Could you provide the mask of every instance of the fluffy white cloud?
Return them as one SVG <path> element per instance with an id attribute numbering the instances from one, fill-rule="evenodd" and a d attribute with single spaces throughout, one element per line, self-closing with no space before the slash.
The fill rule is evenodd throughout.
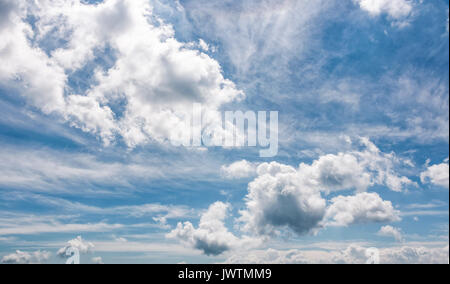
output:
<path id="1" fill-rule="evenodd" d="M 270 164 L 263 164 L 258 167 L 258 176 L 254 181 L 249 184 L 249 193 L 246 198 L 246 202 L 247 208 L 241 212 L 241 216 L 240 220 L 244 224 L 243 229 L 257 234 L 270 234 L 275 232 L 277 228 L 289 227 L 299 234 L 304 234 L 315 228 L 322 219 L 325 213 L 326 202 L 321 196 L 320 191 L 304 185 L 302 179 L 294 168 L 273 162 Z"/>
<path id="2" fill-rule="evenodd" d="M 116 0 L 106 1 L 93 5 L 80 0 L 70 1 L 59 1 L 49 0 L 24 2 L 1 0 L 8 16 L 2 20 L 0 51 L 0 84 L 20 88 L 19 92 L 26 97 L 29 103 L 47 113 L 55 112 L 77 127 L 100 136 L 106 144 L 114 141 L 119 134 L 130 147 L 151 141 L 164 142 L 176 135 L 181 139 L 191 137 L 190 128 L 185 126 L 185 122 L 192 119 L 192 103 L 203 103 L 206 124 L 211 124 L 217 120 L 216 110 L 223 104 L 242 98 L 243 94 L 232 82 L 224 78 L 219 63 L 190 45 L 176 40 L 173 29 L 154 16 L 149 0 Z M 88 64 L 95 66 L 94 83 L 81 94 L 72 93 L 67 84 L 68 75 L 83 68 Z M 105 71 L 105 66 L 95 65 L 96 52 L 108 52 L 114 55 L 113 66 Z M 56 42 L 67 43 L 52 49 L 39 44 L 49 38 Z M 32 16 L 37 19 L 34 30 L 25 21 L 26 16 Z M 118 105 L 123 111 L 113 111 Z"/>
<path id="3" fill-rule="evenodd" d="M 235 254 L 229 257 L 224 263 L 231 264 L 306 264 L 310 263 L 310 262 L 303 252 L 298 250 L 281 251 L 273 249 L 269 249 L 265 251 L 255 251 L 247 252 L 243 254 Z"/>
<path id="4" fill-rule="evenodd" d="M 411 0 L 353 0 L 359 4 L 362 9 L 368 12 L 372 15 L 376 16 L 385 13 L 394 19 L 398 19 L 406 17 L 410 15 L 413 9 L 413 5 Z"/>
<path id="5" fill-rule="evenodd" d="M 381 248 L 379 249 L 380 257 L 380 263 L 383 264 L 448 264 L 449 247 L 434 247 L 412 246 L 401 246 L 403 247 Z M 360 264 L 366 263 L 367 259 L 367 248 L 356 245 L 353 245 L 344 251 L 334 254 L 333 263 Z"/>
<path id="6" fill-rule="evenodd" d="M 332 203 L 328 209 L 324 195 L 337 191 L 352 190 L 363 192 L 373 185 L 384 185 L 395 191 L 402 191 L 404 185 L 415 184 L 407 178 L 399 176 L 394 170 L 397 164 L 402 162 L 393 154 L 382 153 L 376 146 L 367 139 L 361 139 L 365 150 L 322 156 L 311 164 L 301 164 L 298 169 L 274 162 L 261 164 L 257 169 L 257 178 L 249 184 L 249 193 L 246 198 L 247 209 L 240 211 L 244 231 L 248 231 L 258 234 L 268 234 L 277 233 L 278 229 L 289 228 L 300 234 L 308 233 L 325 225 L 345 226 L 353 224 L 375 222 L 387 222 L 399 220 L 399 212 L 395 210 L 390 202 L 383 201 L 377 193 L 360 193 L 355 196 L 344 197 L 340 196 L 333 199 Z"/>
<path id="7" fill-rule="evenodd" d="M 391 264 L 448 264 L 449 252 L 449 247 L 441 248 L 414 247 L 409 246 L 405 246 L 400 248 L 386 249 L 381 251 L 381 257 L 382 263 Z"/>
<path id="8" fill-rule="evenodd" d="M 102 257 L 96 257 L 92 258 L 92 263 L 95 264 L 104 264 Z"/>
<path id="9" fill-rule="evenodd" d="M 245 160 L 242 160 L 229 165 L 226 165 L 222 166 L 221 171 L 222 176 L 227 179 L 239 179 L 248 178 L 254 176 L 256 173 L 256 165 L 253 163 L 249 162 Z"/>
<path id="10" fill-rule="evenodd" d="M 325 264 L 365 264 L 369 259 L 372 252 L 378 249 L 380 264 L 448 264 L 448 258 L 449 248 L 440 246 L 431 247 L 415 246 L 408 246 L 384 248 L 372 248 L 364 247 L 358 244 L 353 244 L 344 249 L 334 248 L 318 250 L 313 248 L 309 249 L 279 250 L 272 249 L 264 250 L 253 250 L 242 252 L 238 252 L 229 257 L 225 262 L 228 264 L 316 264 L 320 263 Z"/>
<path id="11" fill-rule="evenodd" d="M 19 250 L 15 253 L 4 256 L 1 261 L 2 264 L 40 264 L 49 259 L 51 255 L 49 252 L 44 251 L 28 252 L 24 252 Z"/>
<path id="12" fill-rule="evenodd" d="M 324 223 L 329 226 L 347 226 L 357 224 L 364 224 L 376 222 L 377 223 L 392 222 L 396 222 L 401 220 L 399 216 L 400 212 L 394 209 L 391 202 L 382 200 L 380 196 L 376 193 L 360 193 L 354 196 L 340 196 L 332 199 L 331 204 L 327 210 Z"/>
<path id="13" fill-rule="evenodd" d="M 383 226 L 378 233 L 379 236 L 388 237 L 393 237 L 396 241 L 401 242 L 403 241 L 403 235 L 400 229 L 390 226 Z"/>
<path id="14" fill-rule="evenodd" d="M 196 249 L 203 251 L 204 254 L 209 255 L 219 255 L 227 251 L 244 246 L 246 247 L 259 244 L 257 240 L 246 237 L 240 238 L 236 237 L 233 233 L 229 232 L 224 223 L 225 219 L 227 218 L 230 205 L 219 202 L 215 202 L 202 216 L 197 230 L 191 222 L 179 223 L 176 229 L 171 232 L 167 235 L 168 238 L 181 240 Z"/>
<path id="15" fill-rule="evenodd" d="M 449 188 L 449 164 L 447 163 L 442 163 L 444 164 L 434 165 L 429 167 L 426 171 L 421 174 L 421 179 L 422 183 L 431 183 L 442 187 Z"/>
<path id="16" fill-rule="evenodd" d="M 66 246 L 57 251 L 57 255 L 61 257 L 67 257 L 67 253 L 68 249 L 73 248 L 78 249 L 79 253 L 81 254 L 85 254 L 89 253 L 93 250 L 95 246 L 92 243 L 84 241 L 81 236 L 78 236 L 78 237 L 72 240 L 68 241 Z"/>
<path id="17" fill-rule="evenodd" d="M 43 50 L 30 44 L 29 38 L 33 38 L 34 34 L 31 26 L 23 21 L 27 14 L 27 2 L 22 1 L 0 0 L 3 15 L 0 24 L 0 37 L 2 40 L 0 43 L 0 60 L 2 63 L 0 66 L 0 86 L 6 86 L 14 92 L 18 92 L 30 102 L 34 106 L 39 108 L 46 113 L 63 110 L 65 106 L 64 97 L 64 90 L 67 78 L 63 68 L 60 67 L 54 60 L 47 56 Z"/>
<path id="18" fill-rule="evenodd" d="M 302 163 L 299 167 L 298 174 L 304 185 L 327 193 L 342 190 L 355 189 L 359 192 L 365 191 L 370 187 L 374 185 L 383 185 L 394 191 L 399 192 L 403 191 L 405 186 L 416 185 L 409 178 L 398 175 L 394 169 L 400 165 L 409 165 L 409 161 L 400 160 L 394 153 L 383 153 L 370 141 L 366 138 L 360 138 L 360 143 L 363 148 L 361 151 L 350 151 L 346 153 L 340 153 L 336 155 L 324 155 L 310 165 Z"/>

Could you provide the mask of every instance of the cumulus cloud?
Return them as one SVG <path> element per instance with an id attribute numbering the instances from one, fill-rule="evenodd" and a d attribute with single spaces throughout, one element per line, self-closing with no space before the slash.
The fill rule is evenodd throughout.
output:
<path id="1" fill-rule="evenodd" d="M 410 15 L 413 9 L 413 5 L 411 0 L 353 0 L 358 4 L 359 4 L 362 9 L 368 12 L 372 15 L 377 16 L 384 13 L 395 19 L 400 19 L 406 17 Z"/>
<path id="2" fill-rule="evenodd" d="M 242 252 L 238 252 L 230 256 L 224 263 L 230 264 L 328 264 L 366 264 L 374 252 L 378 252 L 379 256 L 380 264 L 448 264 L 448 246 L 444 247 L 440 246 L 430 247 L 407 245 L 399 247 L 379 248 L 375 248 L 365 247 L 359 244 L 352 244 L 350 245 L 344 245 L 345 249 L 337 248 L 326 248 L 319 250 L 312 248 L 308 249 L 278 250 L 274 249 L 260 250 L 253 250 Z"/>
<path id="3" fill-rule="evenodd" d="M 311 262 L 303 252 L 299 250 L 295 250 L 281 251 L 273 249 L 269 249 L 264 251 L 255 251 L 247 252 L 244 254 L 236 254 L 229 257 L 224 263 L 231 264 L 293 264 L 307 264 Z"/>
<path id="4" fill-rule="evenodd" d="M 92 263 L 95 264 L 104 264 L 102 257 L 96 257 L 92 258 Z"/>
<path id="5" fill-rule="evenodd" d="M 231 205 L 220 202 L 216 202 L 210 206 L 208 210 L 202 215 L 199 225 L 200 226 L 196 229 L 191 222 L 179 223 L 175 229 L 167 235 L 168 238 L 173 239 L 177 239 L 186 243 L 196 249 L 203 251 L 204 254 L 209 255 L 219 255 L 225 252 L 239 247 L 246 246 L 256 245 L 259 241 L 245 237 L 241 238 L 236 237 L 233 233 L 229 232 L 225 225 L 225 220 L 228 216 L 228 214 Z"/>
<path id="6" fill-rule="evenodd" d="M 390 226 L 383 226 L 378 233 L 379 236 L 388 237 L 393 237 L 396 241 L 401 242 L 403 242 L 403 235 L 400 229 Z"/>
<path id="7" fill-rule="evenodd" d="M 10 16 L 2 19 L 0 51 L 0 85 L 18 88 L 29 104 L 47 113 L 57 113 L 73 126 L 97 135 L 108 145 L 120 135 L 130 147 L 151 141 L 165 142 L 175 136 L 182 140 L 191 137 L 190 128 L 185 126 L 185 121 L 191 121 L 193 103 L 200 103 L 204 106 L 205 124 L 212 125 L 217 119 L 216 110 L 223 104 L 241 99 L 244 95 L 231 81 L 224 78 L 221 67 L 218 62 L 187 43 L 180 42 L 175 39 L 172 27 L 162 22 L 153 12 L 148 0 L 118 0 L 104 1 L 95 5 L 80 1 L 54 1 L 50 0 L 21 2 L 2 0 L 2 5 Z M 94 67 L 91 86 L 79 93 L 74 93 L 67 84 L 68 78 L 89 64 Z M 112 67 L 106 70 L 95 62 L 96 52 L 110 53 L 114 55 Z M 39 44 L 47 39 L 67 43 L 52 49 Z M 36 21 L 33 30 L 26 20 L 31 15 Z"/>
<path id="8" fill-rule="evenodd" d="M 397 222 L 401 220 L 399 211 L 395 210 L 391 202 L 389 201 L 385 201 L 376 193 L 360 193 L 354 196 L 340 196 L 332 199 L 330 205 L 327 210 L 324 223 L 329 226 L 346 226 L 358 224 L 377 223 Z"/>
<path id="9" fill-rule="evenodd" d="M 64 258 L 68 256 L 67 253 L 70 248 L 74 248 L 78 250 L 80 254 L 86 254 L 92 252 L 95 246 L 92 243 L 84 241 L 81 236 L 78 236 L 78 237 L 72 240 L 68 241 L 66 246 L 58 250 L 57 255 Z"/>
<path id="10" fill-rule="evenodd" d="M 410 246 L 405 246 L 400 247 L 382 248 L 379 249 L 380 263 L 383 264 L 448 264 L 449 247 L 436 247 Z M 367 249 L 358 245 L 351 245 L 349 248 L 341 252 L 337 252 L 333 258 L 333 263 L 358 264 L 364 264 L 367 260 Z"/>
<path id="11" fill-rule="evenodd" d="M 421 182 L 425 184 L 427 183 L 431 183 L 435 185 L 443 187 L 448 189 L 449 187 L 449 164 L 447 163 L 442 163 L 444 164 L 434 165 L 429 167 L 426 171 L 421 174 Z"/>
<path id="12" fill-rule="evenodd" d="M 256 173 L 256 165 L 253 163 L 249 162 L 245 160 L 243 160 L 231 164 L 222 166 L 221 171 L 222 176 L 227 179 L 242 179 L 251 177 L 255 175 Z"/>
<path id="13" fill-rule="evenodd" d="M 364 137 L 361 141 L 364 147 L 363 151 L 352 151 L 335 155 L 324 155 L 310 165 L 302 163 L 297 169 L 293 167 L 274 162 L 270 163 L 264 163 L 258 166 L 256 179 L 249 184 L 249 193 L 246 198 L 247 209 L 241 211 L 241 221 L 244 231 L 249 231 L 260 235 L 277 233 L 278 229 L 289 228 L 301 235 L 312 232 L 324 225 L 345 226 L 362 223 L 399 221 L 399 212 L 395 210 L 390 202 L 382 200 L 377 193 L 364 193 L 370 187 L 374 185 L 384 185 L 394 191 L 401 191 L 405 185 L 414 184 L 410 179 L 398 175 L 394 170 L 397 164 L 402 162 L 393 153 L 389 154 L 382 153 L 376 146 Z M 355 190 L 360 194 L 348 197 L 340 196 L 334 198 L 328 208 L 324 196 L 334 191 Z"/>
<path id="14" fill-rule="evenodd" d="M 301 178 L 297 174 L 296 169 L 288 166 L 282 165 L 274 162 L 270 164 L 263 164 L 258 167 L 258 176 L 254 181 L 249 184 L 249 193 L 246 198 L 246 202 L 247 208 L 241 212 L 241 216 L 240 221 L 244 223 L 243 229 L 257 234 L 270 234 L 275 232 L 277 228 L 289 227 L 299 234 L 304 234 L 315 228 L 322 219 L 324 215 L 326 206 L 326 202 L 321 196 L 320 192 L 314 188 L 303 186 Z"/>
<path id="15" fill-rule="evenodd" d="M 4 256 L 1 261 L 2 264 L 40 264 L 46 261 L 50 258 L 51 254 L 50 252 L 44 251 L 29 252 L 25 252 L 18 250 L 14 253 L 9 255 Z"/>
<path id="16" fill-rule="evenodd" d="M 310 165 L 302 163 L 299 167 L 298 174 L 304 185 L 315 188 L 326 193 L 343 190 L 354 189 L 359 192 L 363 192 L 373 185 L 383 185 L 394 191 L 399 192 L 403 191 L 406 186 L 415 186 L 416 184 L 406 177 L 396 173 L 395 169 L 401 165 L 409 165 L 409 161 L 400 159 L 393 153 L 384 153 L 374 144 L 367 138 L 360 138 L 359 144 L 364 148 L 359 151 L 351 151 L 334 155 L 324 155 Z"/>
<path id="17" fill-rule="evenodd" d="M 3 16 L 0 25 L 0 37 L 3 39 L 0 43 L 0 60 L 2 63 L 0 66 L 0 86 L 7 86 L 12 90 L 16 90 L 34 106 L 39 108 L 45 113 L 61 110 L 65 107 L 63 95 L 67 77 L 63 69 L 52 59 L 46 55 L 44 51 L 30 44 L 29 39 L 33 37 L 33 28 L 23 20 L 27 15 L 27 11 L 26 6 L 28 2 L 18 1 L 0 0 Z"/>
<path id="18" fill-rule="evenodd" d="M 388 264 L 448 264 L 449 252 L 449 247 L 441 248 L 414 247 L 408 246 L 403 246 L 405 247 L 382 250 L 381 255 L 382 262 Z"/>

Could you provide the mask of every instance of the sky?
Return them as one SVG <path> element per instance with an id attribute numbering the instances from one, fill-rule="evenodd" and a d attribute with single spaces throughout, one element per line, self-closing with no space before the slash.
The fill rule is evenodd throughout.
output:
<path id="1" fill-rule="evenodd" d="M 199 0 L 0 0 L 0 263 L 66 263 L 69 247 L 80 250 L 82 264 L 114 263 L 366 263 L 369 251 L 378 249 L 381 263 L 449 263 L 449 0 Z M 202 106 L 203 130 L 214 136 L 220 131 L 215 124 L 224 111 L 278 112 L 277 153 L 268 158 L 260 155 L 261 147 L 176 146 L 172 137 L 191 138 L 192 109 L 195 104 Z"/>

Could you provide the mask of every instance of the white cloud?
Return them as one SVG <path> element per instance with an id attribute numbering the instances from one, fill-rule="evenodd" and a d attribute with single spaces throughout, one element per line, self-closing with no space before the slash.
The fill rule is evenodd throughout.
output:
<path id="1" fill-rule="evenodd" d="M 406 245 L 401 247 L 381 248 L 379 249 L 380 255 L 380 263 L 383 264 L 448 264 L 449 247 L 426 247 L 420 246 Z M 352 245 L 346 251 L 334 254 L 336 255 L 333 261 L 334 263 L 363 264 L 367 261 L 366 253 L 368 249 L 357 245 Z"/>
<path id="2" fill-rule="evenodd" d="M 306 264 L 310 263 L 310 262 L 302 251 L 296 250 L 281 251 L 273 249 L 269 249 L 265 251 L 252 251 L 244 253 L 239 254 L 235 254 L 229 257 L 224 263 L 231 264 Z"/>
<path id="3" fill-rule="evenodd" d="M 393 237 L 396 241 L 401 242 L 403 242 L 403 235 L 400 229 L 390 226 L 383 226 L 378 233 L 379 236 L 388 237 Z"/>
<path id="4" fill-rule="evenodd" d="M 102 257 L 96 257 L 92 258 L 93 265 L 94 264 L 104 264 Z"/>
<path id="5" fill-rule="evenodd" d="M 389 249 L 382 250 L 381 255 L 382 262 L 388 264 L 448 264 L 449 251 L 449 247 L 441 248 L 412 247 L 408 246 L 403 246 L 405 247 Z"/>
<path id="6" fill-rule="evenodd" d="M 242 160 L 229 165 L 226 165 L 222 166 L 221 171 L 222 176 L 227 179 L 242 179 L 252 177 L 256 174 L 256 164 L 249 162 L 245 160 Z"/>
<path id="7" fill-rule="evenodd" d="M 200 155 L 191 154 L 170 160 L 153 155 L 140 153 L 127 156 L 127 160 L 118 159 L 114 161 L 114 154 L 109 154 L 110 160 L 105 162 L 101 157 L 91 154 L 73 153 L 65 151 L 58 151 L 46 149 L 34 149 L 19 147 L 13 147 L 1 144 L 0 150 L 0 172 L 5 173 L 0 176 L 0 186 L 11 188 L 18 188 L 30 191 L 64 191 L 68 192 L 75 187 L 77 192 L 84 191 L 87 195 L 94 187 L 111 185 L 115 188 L 133 188 L 136 182 L 145 183 L 155 179 L 172 179 L 189 177 L 193 178 L 206 179 L 217 176 L 217 170 L 220 166 L 220 162 L 212 160 L 206 160 Z"/>
<path id="8" fill-rule="evenodd" d="M 183 3 L 196 28 L 209 35 L 213 38 L 218 38 L 222 44 L 222 48 L 235 67 L 238 75 L 248 78 L 260 72 L 272 76 L 283 73 L 279 71 L 287 67 L 290 57 L 302 57 L 315 41 L 309 35 L 313 34 L 318 25 L 313 21 L 329 6 L 333 4 L 329 1 L 319 0 L 315 1 L 267 0 L 259 1 L 250 0 L 241 3 L 233 9 L 229 9 L 227 2 L 221 1 L 196 0 Z M 269 59 L 277 64 L 266 64 Z"/>
<path id="9" fill-rule="evenodd" d="M 400 221 L 400 212 L 394 209 L 391 202 L 382 200 L 380 196 L 376 193 L 360 193 L 355 196 L 340 196 L 332 199 L 331 204 L 327 210 L 324 223 L 329 226 L 346 226 L 358 224 L 376 223 L 395 222 Z"/>
<path id="10" fill-rule="evenodd" d="M 355 244 L 351 244 L 345 249 L 336 249 L 338 248 L 318 250 L 314 248 L 307 249 L 281 250 L 272 249 L 264 250 L 253 250 L 242 252 L 238 252 L 230 256 L 225 262 L 228 264 L 320 264 L 364 264 L 369 260 L 370 253 L 374 249 Z M 379 248 L 380 260 L 380 264 L 448 264 L 448 247 L 436 246 L 425 247 L 421 246 L 406 245 L 401 247 Z"/>
<path id="11" fill-rule="evenodd" d="M 29 25 L 22 20 L 27 16 L 26 2 L 20 1 L 0 0 L 2 8 L 6 6 L 5 17 L 1 19 L 0 36 L 3 39 L 0 43 L 0 60 L 2 63 L 0 66 L 0 85 L 7 86 L 12 90 L 16 90 L 34 106 L 39 108 L 45 113 L 63 110 L 65 106 L 64 97 L 64 90 L 67 78 L 63 68 L 50 58 L 40 49 L 30 44 L 29 39 L 33 37 L 33 31 L 30 25 Z"/>
<path id="12" fill-rule="evenodd" d="M 367 139 L 362 139 L 364 150 L 322 156 L 311 164 L 301 164 L 298 169 L 277 163 L 265 163 L 258 166 L 256 179 L 248 185 L 249 193 L 246 198 L 247 209 L 240 211 L 244 230 L 259 234 L 268 234 L 277 233 L 278 229 L 289 228 L 299 234 L 308 233 L 325 225 L 347 226 L 352 224 L 374 222 L 387 222 L 399 220 L 399 212 L 395 210 L 390 202 L 384 201 L 375 193 L 360 193 L 355 196 L 344 197 L 340 196 L 333 199 L 332 203 L 328 209 L 324 195 L 337 191 L 352 190 L 363 192 L 373 185 L 384 185 L 395 191 L 402 191 L 404 185 L 414 184 L 410 179 L 397 175 L 394 169 L 398 163 L 402 163 L 395 155 L 382 153 L 376 146 Z"/>
<path id="13" fill-rule="evenodd" d="M 46 113 L 55 112 L 75 126 L 85 131 L 99 135 L 106 144 L 111 143 L 119 134 L 130 147 L 153 141 L 164 143 L 176 133 L 181 138 L 191 137 L 190 128 L 185 127 L 185 121 L 190 121 L 193 102 L 204 104 L 206 122 L 211 123 L 217 119 L 214 111 L 224 104 L 242 98 L 244 93 L 236 89 L 234 83 L 224 78 L 219 63 L 205 54 L 175 39 L 173 29 L 155 16 L 148 1 L 142 0 L 112 0 L 93 5 L 80 0 L 62 1 L 43 0 L 23 3 L 6 24 L 2 22 L 0 53 L 0 84 L 20 88 L 20 92 L 32 106 L 39 108 Z M 81 94 L 73 94 L 67 84 L 67 75 L 82 68 L 88 63 L 94 64 L 95 51 L 103 51 L 108 47 L 116 57 L 112 68 L 102 72 L 103 66 L 96 66 L 95 81 L 90 88 Z M 67 43 L 50 51 L 48 56 L 38 44 L 48 37 Z M 34 30 L 24 21 L 28 14 L 37 19 Z M 123 105 L 124 113 L 114 113 L 113 108 L 118 105 Z M 11 1 L 2 0 L 9 8 Z M 34 39 L 33 44 L 28 38 Z"/>
<path id="14" fill-rule="evenodd" d="M 59 222 L 53 223 L 43 221 L 42 219 L 40 223 L 35 223 L 25 222 L 21 224 L 8 223 L 7 226 L 0 228 L 0 235 L 4 236 L 11 235 L 35 235 L 43 233 L 65 233 L 88 232 L 100 232 L 111 231 L 123 228 L 123 225 L 119 224 L 94 223 L 90 224 L 66 224 Z"/>
<path id="15" fill-rule="evenodd" d="M 4 256 L 1 261 L 2 264 L 40 264 L 46 261 L 50 258 L 51 254 L 50 252 L 44 251 L 29 252 L 25 252 L 18 250 L 17 249 L 16 253 Z"/>
<path id="16" fill-rule="evenodd" d="M 207 255 L 219 255 L 227 251 L 244 246 L 253 246 L 258 244 L 258 241 L 247 237 L 244 237 L 240 239 L 230 232 L 229 232 L 224 223 L 225 219 L 227 218 L 230 205 L 219 202 L 215 202 L 202 216 L 197 230 L 190 222 L 179 223 L 175 229 L 166 236 L 168 238 L 181 240 L 194 248 L 202 251 Z"/>
<path id="17" fill-rule="evenodd" d="M 240 220 L 244 223 L 243 229 L 257 234 L 270 234 L 275 232 L 279 228 L 289 227 L 299 234 L 304 234 L 317 227 L 318 223 L 322 220 L 325 212 L 326 204 L 319 191 L 314 188 L 304 186 L 301 179 L 294 168 L 273 162 L 269 164 L 263 164 L 258 167 L 258 176 L 254 181 L 249 184 L 249 193 L 246 198 L 246 209 L 242 211 Z"/>
<path id="18" fill-rule="evenodd" d="M 353 0 L 359 4 L 362 9 L 368 12 L 372 15 L 377 16 L 384 13 L 388 14 L 391 17 L 395 19 L 400 19 L 406 17 L 410 15 L 413 9 L 413 4 L 411 0 Z"/>
<path id="19" fill-rule="evenodd" d="M 78 237 L 72 240 L 68 241 L 66 246 L 57 251 L 57 255 L 61 257 L 67 257 L 67 253 L 68 249 L 73 248 L 78 249 L 78 250 L 80 254 L 85 254 L 93 252 L 91 251 L 96 247 L 92 243 L 84 241 L 81 236 L 78 236 Z"/>
<path id="20" fill-rule="evenodd" d="M 429 167 L 426 171 L 421 174 L 421 179 L 422 183 L 431 183 L 448 189 L 449 187 L 449 164 L 447 163 L 442 163 L 444 164 L 434 165 Z"/>

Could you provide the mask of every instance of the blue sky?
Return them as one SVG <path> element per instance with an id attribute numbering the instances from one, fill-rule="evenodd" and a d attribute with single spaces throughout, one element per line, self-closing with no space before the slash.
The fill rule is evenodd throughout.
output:
<path id="1" fill-rule="evenodd" d="M 448 261 L 449 187 L 449 41 L 447 0 L 336 0 L 299 1 L 252 0 L 238 1 L 174 0 L 39 1 L 0 0 L 0 258 L 5 263 L 65 263 L 60 255 L 69 242 L 80 249 L 83 263 L 206 263 L 229 262 L 273 263 L 363 263 L 366 248 L 380 248 L 382 263 L 439 263 Z M 201 103 L 206 111 L 279 111 L 279 151 L 276 157 L 261 159 L 256 148 L 174 148 L 168 141 L 171 131 L 185 131 L 181 124 L 190 114 L 193 103 Z"/>

